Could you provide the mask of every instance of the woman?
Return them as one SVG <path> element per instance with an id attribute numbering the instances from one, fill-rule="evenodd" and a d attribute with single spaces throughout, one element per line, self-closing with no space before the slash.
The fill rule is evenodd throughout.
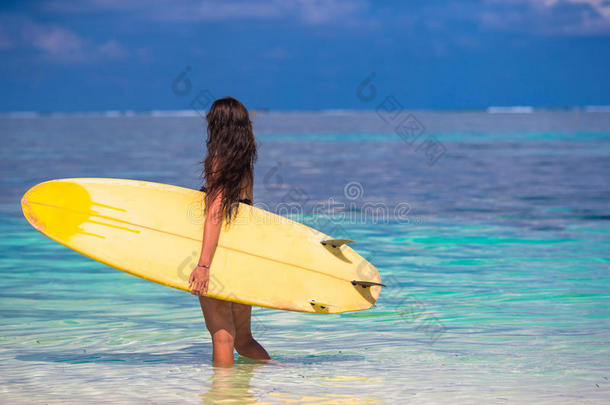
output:
<path id="1" fill-rule="evenodd" d="M 205 219 L 202 247 L 198 264 L 191 274 L 189 281 L 192 294 L 199 296 L 200 303 L 207 328 L 211 335 L 213 346 L 213 360 L 214 365 L 229 366 L 233 364 L 233 352 L 234 348 L 241 355 L 257 360 L 265 361 L 270 359 L 268 353 L 251 335 L 251 306 L 217 299 L 205 296 L 208 290 L 210 272 L 222 272 L 223 268 L 210 268 L 220 233 L 223 219 L 228 222 L 235 218 L 240 202 L 252 205 L 253 193 L 253 167 L 257 154 L 252 125 L 246 108 L 236 99 L 228 97 L 215 101 L 207 115 L 207 155 L 204 162 L 204 176 L 207 187 L 201 187 L 206 192 Z"/>

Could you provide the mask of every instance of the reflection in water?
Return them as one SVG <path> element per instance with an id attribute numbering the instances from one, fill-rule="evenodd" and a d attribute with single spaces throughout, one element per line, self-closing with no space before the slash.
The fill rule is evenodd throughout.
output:
<path id="1" fill-rule="evenodd" d="M 366 404 L 379 403 L 379 399 L 357 397 L 350 394 L 331 394 L 329 393 L 321 395 L 305 396 L 301 396 L 292 394 L 270 393 L 270 400 L 261 402 L 258 404 L 287 404 L 314 405 L 355 404 Z"/>
<path id="2" fill-rule="evenodd" d="M 230 368 L 213 366 L 213 373 L 210 379 L 210 389 L 201 395 L 202 403 L 207 404 L 252 404 L 257 402 L 250 385 L 250 381 L 253 375 L 255 369 L 264 365 L 263 363 L 247 362 L 245 363 L 238 363 Z"/>
<path id="3" fill-rule="evenodd" d="M 332 376 L 307 378 L 315 385 L 314 392 L 308 393 L 310 387 L 300 384 L 302 389 L 300 393 L 295 393 L 293 387 L 290 392 L 278 392 L 280 382 L 268 381 L 268 385 L 263 389 L 251 386 L 251 380 L 256 369 L 263 367 L 275 367 L 272 365 L 253 361 L 240 357 L 237 363 L 232 367 L 213 367 L 213 373 L 209 380 L 210 382 L 208 391 L 200 395 L 203 404 L 263 404 L 267 405 L 276 404 L 362 404 L 379 403 L 379 399 L 364 392 L 358 395 L 349 394 L 344 391 L 354 391 L 358 383 L 366 386 L 374 381 L 366 377 L 344 376 Z M 332 387 L 331 392 L 320 392 Z M 272 370 L 271 375 L 275 374 Z"/>

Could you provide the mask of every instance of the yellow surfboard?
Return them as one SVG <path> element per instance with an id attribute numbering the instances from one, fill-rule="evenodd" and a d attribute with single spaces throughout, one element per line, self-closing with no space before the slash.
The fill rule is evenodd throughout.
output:
<path id="1" fill-rule="evenodd" d="M 50 238 L 86 256 L 120 270 L 163 285 L 189 291 L 188 279 L 199 257 L 202 242 L 204 193 L 175 186 L 135 180 L 92 178 L 76 178 L 47 181 L 34 186 L 23 197 L 21 203 L 24 215 L 33 227 Z M 348 246 L 349 240 L 337 240 L 302 224 L 253 206 L 240 204 L 237 217 L 229 224 L 223 225 L 211 268 L 208 296 L 246 304 L 292 311 L 330 313 L 364 310 L 370 308 L 379 297 L 382 285 L 377 269 Z"/>

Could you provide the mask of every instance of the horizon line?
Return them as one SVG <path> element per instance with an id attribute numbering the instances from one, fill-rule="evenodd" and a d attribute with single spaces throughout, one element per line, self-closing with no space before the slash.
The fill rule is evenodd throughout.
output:
<path id="1" fill-rule="evenodd" d="M 32 118 L 52 116 L 53 117 L 87 115 L 95 116 L 114 117 L 148 116 L 157 117 L 200 117 L 208 110 L 180 109 L 158 109 L 144 110 L 128 109 L 122 110 L 110 109 L 105 110 L 58 111 L 28 110 L 0 111 L 0 117 L 7 118 Z M 610 113 L 610 105 L 587 105 L 540 107 L 525 105 L 513 105 L 509 106 L 489 106 L 485 108 L 437 109 L 404 108 L 400 111 L 441 113 L 457 113 L 474 112 L 494 114 L 528 114 L 536 112 L 565 112 L 570 111 L 581 112 Z M 318 113 L 331 115 L 336 114 L 367 113 L 377 112 L 375 109 L 343 109 L 339 108 L 327 109 L 273 109 L 261 107 L 249 109 L 252 115 L 276 113 Z"/>

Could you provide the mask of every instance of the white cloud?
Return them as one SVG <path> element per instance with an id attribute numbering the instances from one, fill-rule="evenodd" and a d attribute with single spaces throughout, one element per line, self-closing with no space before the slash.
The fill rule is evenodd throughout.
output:
<path id="1" fill-rule="evenodd" d="M 514 31 L 522 31 L 550 35 L 597 35 L 610 33 L 610 1 L 606 0 L 487 0 L 477 14 L 480 22 L 484 28 Z"/>
<path id="2" fill-rule="evenodd" d="M 610 32 L 610 1 L 604 0 L 563 0 L 567 3 L 570 3 L 576 5 L 587 5 L 593 12 L 582 12 L 580 16 L 580 20 L 571 26 L 568 27 L 567 34 L 571 31 L 578 34 L 599 33 L 606 33 Z M 561 0 L 546 0 L 552 3 L 559 4 Z"/>
<path id="3" fill-rule="evenodd" d="M 363 1 L 319 0 L 301 0 L 296 2 L 296 11 L 301 17 L 302 21 L 314 25 L 333 22 L 347 21 L 361 14 L 368 8 L 368 3 Z"/>
<path id="4" fill-rule="evenodd" d="M 102 43 L 98 43 L 80 35 L 66 27 L 56 24 L 40 22 L 24 15 L 9 13 L 0 13 L 0 51 L 15 48 L 20 48 L 26 50 L 35 51 L 38 57 L 48 62 L 57 63 L 88 63 L 97 62 L 104 59 L 118 59 L 127 57 L 128 53 L 117 40 L 108 40 Z"/>
<path id="5" fill-rule="evenodd" d="M 22 38 L 29 44 L 40 51 L 43 55 L 51 59 L 64 61 L 75 62 L 83 61 L 85 57 L 84 46 L 85 41 L 79 36 L 73 32 L 60 26 L 36 23 L 30 20 L 25 20 L 22 26 Z"/>
<path id="6" fill-rule="evenodd" d="M 136 9 L 139 7 L 149 7 L 164 2 L 162 1 L 151 0 L 144 4 L 138 0 L 83 0 L 79 1 L 69 0 L 47 0 L 39 6 L 45 11 L 58 12 L 63 13 L 67 12 L 74 13 L 87 13 L 99 11 L 126 11 Z M 176 0 L 176 4 L 181 1 Z"/>
<path id="7" fill-rule="evenodd" d="M 121 59 L 127 56 L 127 52 L 118 42 L 114 40 L 110 40 L 102 44 L 97 47 L 97 53 L 101 56 L 105 57 L 109 59 Z"/>
<path id="8" fill-rule="evenodd" d="M 150 8 L 145 14 L 154 19 L 168 21 L 195 21 L 241 19 L 270 19 L 279 18 L 285 10 L 285 4 L 277 1 L 272 1 L 264 3 L 255 2 L 231 1 L 202 1 L 198 2 L 186 1 L 181 1 L 171 4 L 166 4 L 161 7 Z"/>
<path id="9" fill-rule="evenodd" d="M 606 19 L 610 19 L 610 1 L 606 0 L 563 0 L 568 3 L 579 4 L 584 4 L 588 5 L 594 9 L 602 16 Z M 544 4 L 547 6 L 553 6 L 562 2 L 562 0 L 548 0 L 544 0 Z"/>
<path id="10" fill-rule="evenodd" d="M 282 19 L 295 20 L 308 25 L 319 25 L 329 23 L 352 23 L 355 17 L 362 14 L 369 6 L 369 2 L 365 0 L 173 0 L 156 0 L 145 3 L 135 0 L 84 0 L 76 2 L 65 0 L 53 0 L 42 4 L 43 10 L 47 11 L 65 13 L 86 13 L 103 12 L 130 13 L 135 17 L 163 21 L 217 21 L 247 19 L 252 20 L 277 20 Z"/>

